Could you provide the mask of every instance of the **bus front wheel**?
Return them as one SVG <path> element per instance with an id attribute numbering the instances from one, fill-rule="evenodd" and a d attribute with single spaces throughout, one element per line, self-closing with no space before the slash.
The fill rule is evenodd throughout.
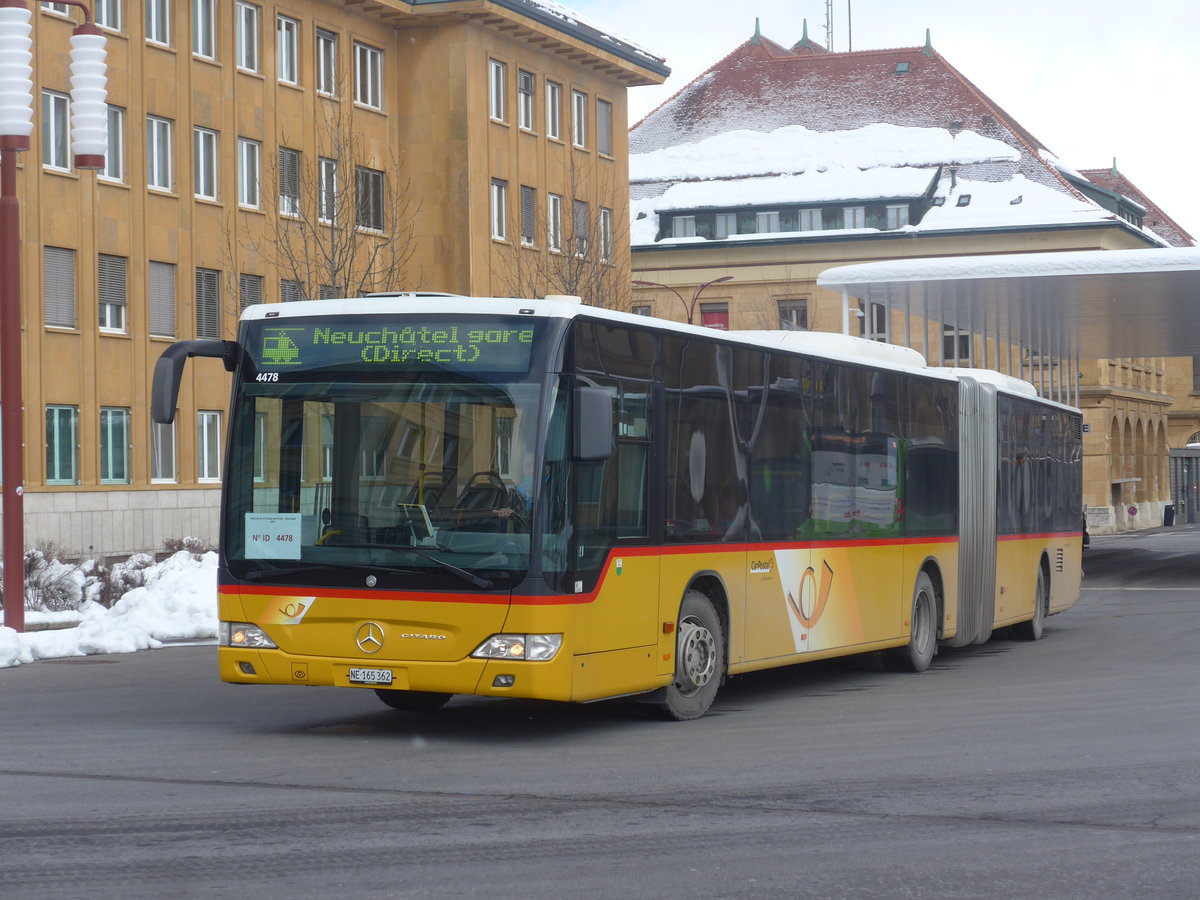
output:
<path id="1" fill-rule="evenodd" d="M 1049 603 L 1049 590 L 1044 568 L 1039 565 L 1036 586 L 1034 615 L 1032 619 L 1018 624 L 1013 629 L 1016 636 L 1022 640 L 1035 641 L 1042 637 Z"/>
<path id="2" fill-rule="evenodd" d="M 922 672 L 929 668 L 936 650 L 938 618 L 936 594 L 932 582 L 927 573 L 921 572 L 917 578 L 913 594 L 910 639 L 907 645 L 885 651 L 885 657 L 890 667 L 899 671 Z"/>
<path id="3" fill-rule="evenodd" d="M 716 695 L 724 670 L 725 647 L 721 621 L 710 598 L 700 591 L 690 590 L 684 595 L 678 618 L 674 681 L 663 690 L 654 707 L 665 717 L 681 721 L 699 718 L 709 709 Z"/>
<path id="4" fill-rule="evenodd" d="M 393 709 L 404 711 L 431 711 L 439 709 L 451 699 L 452 694 L 447 693 L 380 689 L 374 691 L 382 702 Z"/>

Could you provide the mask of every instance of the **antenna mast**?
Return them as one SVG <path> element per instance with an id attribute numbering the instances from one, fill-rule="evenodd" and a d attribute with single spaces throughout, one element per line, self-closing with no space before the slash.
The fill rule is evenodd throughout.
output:
<path id="1" fill-rule="evenodd" d="M 825 6 L 826 10 L 825 28 L 826 34 L 826 46 L 830 53 L 834 51 L 833 41 L 834 31 L 834 0 L 826 0 Z"/>

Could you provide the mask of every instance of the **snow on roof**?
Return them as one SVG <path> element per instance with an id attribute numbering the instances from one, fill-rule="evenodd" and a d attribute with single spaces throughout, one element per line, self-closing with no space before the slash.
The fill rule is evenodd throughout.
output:
<path id="1" fill-rule="evenodd" d="M 828 268 L 817 277 L 817 284 L 826 287 L 884 282 L 964 280 L 1078 275 L 1113 275 L 1170 272 L 1200 272 L 1200 247 L 1177 248 L 1118 250 L 1102 252 L 1088 251 L 894 260 Z"/>
<path id="2" fill-rule="evenodd" d="M 576 28 L 582 28 L 593 33 L 598 38 L 619 43 L 661 66 L 665 61 L 663 57 L 627 38 L 616 34 L 606 27 L 602 26 L 554 0 L 525 0 L 527 5 L 539 9 L 546 14 Z"/>
<path id="3" fill-rule="evenodd" d="M 630 182 L 658 182 L 741 177 L 845 169 L 958 164 L 998 160 L 1017 161 L 1021 154 L 1006 143 L 968 131 L 955 134 L 944 128 L 918 127 L 876 123 L 855 129 L 819 132 L 800 125 L 789 125 L 768 131 L 738 129 L 664 148 L 630 155 Z"/>
<path id="4" fill-rule="evenodd" d="M 836 201 L 919 197 L 928 190 L 937 174 L 936 169 L 899 167 L 867 169 L 842 168 L 766 177 L 730 180 L 676 183 L 654 203 L 655 210 L 661 212 L 690 209 L 717 208 L 832 202 Z"/>

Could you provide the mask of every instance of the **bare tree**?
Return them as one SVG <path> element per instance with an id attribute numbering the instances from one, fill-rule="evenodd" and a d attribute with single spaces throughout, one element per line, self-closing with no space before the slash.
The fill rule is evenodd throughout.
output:
<path id="1" fill-rule="evenodd" d="M 540 297 L 553 294 L 577 295 L 589 305 L 626 310 L 630 309 L 628 200 L 624 190 L 604 176 L 597 177 L 593 160 L 581 162 L 577 153 L 568 151 L 563 180 L 565 189 L 562 195 L 537 192 L 522 186 L 517 199 L 517 235 L 509 250 L 499 250 L 494 272 L 504 292 L 516 297 Z"/>
<path id="2" fill-rule="evenodd" d="M 317 160 L 305 159 L 282 135 L 276 153 L 265 161 L 263 204 L 273 210 L 264 229 L 256 234 L 244 231 L 238 241 L 247 255 L 254 257 L 292 288 L 282 299 L 312 299 L 360 296 L 369 292 L 417 289 L 423 277 L 412 261 L 416 252 L 415 219 L 420 207 L 411 190 L 411 181 L 401 156 L 394 150 L 383 161 L 371 154 L 341 103 L 324 104 L 325 118 L 317 127 Z M 239 297 L 239 286 L 231 283 L 228 297 Z"/>

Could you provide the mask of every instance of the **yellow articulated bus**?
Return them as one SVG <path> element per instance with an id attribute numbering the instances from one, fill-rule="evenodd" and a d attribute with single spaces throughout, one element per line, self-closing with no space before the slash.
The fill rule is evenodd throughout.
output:
<path id="1" fill-rule="evenodd" d="M 172 421 L 183 363 L 190 356 L 221 356 L 234 379 L 224 481 L 219 583 L 220 675 L 229 682 L 368 688 L 396 709 L 434 709 L 456 694 L 585 701 L 637 694 L 676 720 L 703 716 L 728 675 L 837 656 L 881 650 L 896 668 L 927 669 L 938 647 L 984 642 L 1000 626 L 1038 639 L 1046 617 L 1069 608 L 1079 595 L 1081 539 L 1081 420 L 1078 411 L 1039 399 L 1029 385 L 996 373 L 928 367 L 916 351 L 839 335 L 792 332 L 722 332 L 580 305 L 568 299 L 520 300 L 391 293 L 356 299 L 251 306 L 243 315 L 236 341 L 183 341 L 164 352 L 154 376 L 153 417 Z"/>

